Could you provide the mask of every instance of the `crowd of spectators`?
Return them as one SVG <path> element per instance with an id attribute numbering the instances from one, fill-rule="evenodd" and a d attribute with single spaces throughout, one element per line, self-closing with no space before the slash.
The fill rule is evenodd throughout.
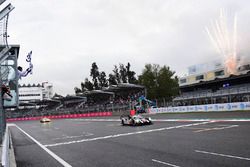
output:
<path id="1" fill-rule="evenodd" d="M 52 101 L 40 102 L 37 106 L 31 105 L 33 106 L 26 106 L 20 107 L 14 110 L 6 109 L 6 118 L 10 118 L 31 117 L 51 115 L 77 114 L 87 113 L 94 112 L 105 112 L 109 111 L 120 114 L 129 112 L 133 105 L 137 104 L 139 98 L 143 93 L 143 91 L 138 91 L 132 90 L 134 91 L 118 92 L 114 94 L 93 94 L 87 97 L 87 100 L 83 98 L 80 101 L 79 98 L 74 97 L 70 98 L 69 97 L 65 98 L 61 98 L 60 100 L 55 100 L 58 102 Z"/>
<path id="2" fill-rule="evenodd" d="M 184 92 L 179 95 L 181 96 L 176 97 L 173 101 L 172 105 L 177 106 L 197 105 L 209 104 L 224 103 L 243 102 L 245 102 L 250 101 L 250 84 L 242 84 L 240 85 L 233 86 L 227 87 L 222 87 L 218 89 L 213 91 L 212 89 L 207 89 L 195 91 Z"/>

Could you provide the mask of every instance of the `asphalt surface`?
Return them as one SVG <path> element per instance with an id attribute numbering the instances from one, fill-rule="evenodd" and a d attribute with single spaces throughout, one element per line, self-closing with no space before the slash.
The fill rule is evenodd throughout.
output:
<path id="1" fill-rule="evenodd" d="M 37 167 L 47 166 L 100 167 L 110 167 L 114 166 L 125 167 L 136 166 L 140 167 L 153 166 L 157 166 L 162 167 L 166 166 L 179 167 L 210 167 L 225 166 L 232 167 L 237 166 L 250 167 L 250 112 L 220 112 L 218 113 L 200 113 L 178 114 L 167 114 L 153 115 L 154 124 L 152 125 L 133 127 L 129 126 L 121 126 L 118 117 L 86 119 L 76 119 L 54 120 L 48 124 L 42 124 L 37 121 L 15 122 L 15 125 L 11 124 L 10 129 L 12 134 L 17 164 L 18 167 L 36 166 Z M 183 119 L 176 121 L 170 119 Z M 200 119 L 210 119 L 205 121 Z"/>

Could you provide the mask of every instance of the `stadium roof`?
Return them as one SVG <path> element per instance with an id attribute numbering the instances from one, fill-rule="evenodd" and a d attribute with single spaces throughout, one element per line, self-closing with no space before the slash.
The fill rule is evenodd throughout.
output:
<path id="1" fill-rule="evenodd" d="M 36 103 L 28 102 L 19 102 L 19 106 L 36 106 Z"/>
<path id="2" fill-rule="evenodd" d="M 60 100 L 52 99 L 46 99 L 42 100 L 39 100 L 29 101 L 29 103 L 33 103 L 38 105 L 41 104 L 47 104 L 56 103 L 60 103 Z"/>
<path id="3" fill-rule="evenodd" d="M 82 95 L 84 96 L 93 94 L 97 95 L 95 94 L 107 94 L 114 95 L 116 91 L 117 92 L 125 90 L 136 90 L 134 89 L 139 90 L 137 89 L 141 90 L 145 88 L 144 86 L 140 85 L 125 83 L 121 83 L 117 85 L 112 85 L 107 88 L 105 88 L 102 90 L 98 90 L 86 91 L 78 95 Z"/>
<path id="4" fill-rule="evenodd" d="M 90 91 L 86 91 L 81 94 L 88 96 L 86 95 L 91 95 L 94 94 L 92 95 L 101 94 L 114 95 L 114 93 L 112 92 L 100 90 L 94 90 Z"/>
<path id="5" fill-rule="evenodd" d="M 62 99 L 66 100 L 79 99 L 86 99 L 86 97 L 84 96 L 67 96 Z"/>
<path id="6" fill-rule="evenodd" d="M 145 87 L 141 85 L 132 84 L 128 83 L 120 83 L 117 85 L 112 85 L 108 87 L 108 88 L 103 91 L 106 91 L 115 92 L 123 90 L 131 90 L 136 89 L 136 90 L 140 89 L 144 89 Z"/>
<path id="7" fill-rule="evenodd" d="M 26 102 L 25 101 L 21 101 L 19 102 L 19 106 L 29 106 L 44 105 L 48 105 L 58 103 L 62 103 L 58 100 L 48 99 L 44 100 L 34 100 Z"/>

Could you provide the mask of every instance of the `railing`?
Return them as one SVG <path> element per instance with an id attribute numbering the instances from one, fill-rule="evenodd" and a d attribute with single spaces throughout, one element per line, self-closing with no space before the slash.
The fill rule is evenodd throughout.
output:
<path id="1" fill-rule="evenodd" d="M 199 98 L 207 98 L 223 96 L 234 95 L 248 93 L 250 93 L 250 85 L 245 85 L 241 87 L 237 87 L 235 86 L 231 88 L 228 88 L 220 89 L 215 92 L 211 92 L 210 90 L 204 91 L 193 92 L 187 93 L 183 93 L 183 95 L 177 97 L 173 100 L 185 100 Z"/>
<path id="2" fill-rule="evenodd" d="M 10 138 L 8 127 L 7 126 L 6 131 L 4 137 L 4 139 L 2 145 L 2 161 L 1 163 L 2 167 L 10 167 L 10 158 L 9 153 L 10 155 L 9 150 L 11 149 Z"/>
<path id="3" fill-rule="evenodd" d="M 7 65 L 5 64 L 9 62 L 3 62 L 8 58 L 9 54 L 10 48 L 7 41 L 8 35 L 7 30 L 9 13 L 15 8 L 10 4 L 9 4 L 0 10 L 0 43 L 1 47 L 0 54 L 0 87 L 2 87 L 2 84 L 7 84 L 2 81 L 6 80 L 9 73 L 9 69 L 7 68 L 3 68 L 3 65 Z M 2 90 L 0 88 L 0 137 L 2 144 L 2 153 L 1 166 L 4 167 L 9 167 L 10 165 L 9 152 L 10 147 L 9 132 L 7 127 L 6 129 L 6 125 L 5 112 L 3 106 Z M 5 0 L 0 0 L 0 5 L 2 5 Z"/>

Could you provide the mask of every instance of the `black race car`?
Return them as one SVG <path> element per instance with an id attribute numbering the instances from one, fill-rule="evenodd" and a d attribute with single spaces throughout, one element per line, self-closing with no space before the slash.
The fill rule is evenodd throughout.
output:
<path id="1" fill-rule="evenodd" d="M 121 119 L 121 124 L 124 125 L 130 125 L 134 126 L 141 125 L 148 125 L 152 124 L 152 121 L 150 117 L 146 117 L 144 118 L 143 116 L 139 115 L 129 116 L 131 115 L 123 115 L 119 118 Z"/>

